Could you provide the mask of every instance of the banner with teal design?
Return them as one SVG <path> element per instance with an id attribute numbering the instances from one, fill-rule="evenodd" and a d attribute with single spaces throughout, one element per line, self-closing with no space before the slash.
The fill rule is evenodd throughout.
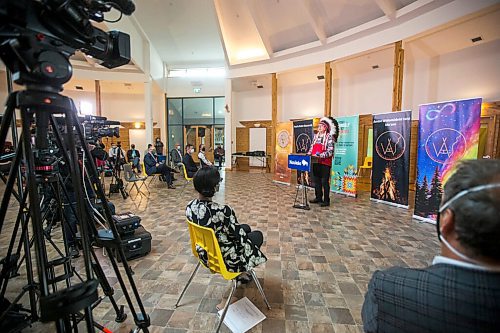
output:
<path id="1" fill-rule="evenodd" d="M 334 156 L 332 161 L 331 182 L 331 191 L 338 193 L 356 197 L 357 193 L 357 175 L 358 141 L 359 116 L 354 116 L 335 118 L 338 122 L 340 131 L 338 141 L 335 145 Z"/>

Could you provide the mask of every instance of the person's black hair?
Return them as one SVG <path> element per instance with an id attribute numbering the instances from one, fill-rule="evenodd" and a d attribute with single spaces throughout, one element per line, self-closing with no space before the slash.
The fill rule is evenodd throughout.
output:
<path id="1" fill-rule="evenodd" d="M 149 149 L 149 148 L 153 146 L 152 144 L 148 144 L 147 148 Z"/>
<path id="2" fill-rule="evenodd" d="M 195 190 L 205 197 L 210 198 L 214 196 L 216 191 L 216 187 L 219 183 L 221 179 L 219 171 L 214 167 L 206 167 L 199 169 L 196 173 L 193 178 L 193 183 Z"/>
<path id="3" fill-rule="evenodd" d="M 471 192 L 451 203 L 450 208 L 454 214 L 455 229 L 460 243 L 470 254 L 496 260 L 500 260 L 500 188 L 492 188 L 475 192 Z M 495 183 L 500 183 L 500 160 L 480 159 L 482 160 L 467 160 L 460 162 L 455 172 L 445 184 L 444 189 L 443 204 L 460 192 L 481 185 Z"/>

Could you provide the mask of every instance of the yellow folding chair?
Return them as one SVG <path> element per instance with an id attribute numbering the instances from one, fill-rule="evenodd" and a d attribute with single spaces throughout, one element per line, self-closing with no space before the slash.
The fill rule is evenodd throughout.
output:
<path id="1" fill-rule="evenodd" d="M 200 226 L 187 220 L 190 235 L 192 254 L 198 259 L 198 263 L 191 275 L 186 285 L 180 295 L 174 307 L 177 308 L 180 302 L 201 264 L 208 268 L 212 274 L 221 274 L 224 279 L 232 281 L 232 288 L 229 296 L 226 302 L 220 319 L 217 325 L 216 332 L 218 332 L 224 320 L 230 301 L 234 294 L 237 286 L 236 276 L 237 277 L 244 272 L 238 272 L 234 273 L 228 271 L 225 265 L 220 247 L 214 231 L 210 228 Z M 253 269 L 251 269 L 246 273 L 250 273 L 253 279 L 268 308 L 271 309 L 268 301 Z M 197 251 L 203 249 L 206 254 L 206 258 L 200 258 L 200 257 Z"/>
<path id="2" fill-rule="evenodd" d="M 370 170 L 370 180 L 372 177 L 372 159 L 374 159 L 370 156 L 366 156 L 364 160 L 364 163 L 358 169 L 358 177 L 361 177 L 361 170 Z"/>
<path id="3" fill-rule="evenodd" d="M 181 164 L 181 171 L 183 174 L 185 180 L 186 180 L 183 186 L 183 191 L 182 189 L 181 194 L 184 190 L 187 184 L 191 182 L 194 179 L 189 177 L 188 176 L 187 171 L 185 165 L 183 163 L 179 163 L 180 166 Z"/>

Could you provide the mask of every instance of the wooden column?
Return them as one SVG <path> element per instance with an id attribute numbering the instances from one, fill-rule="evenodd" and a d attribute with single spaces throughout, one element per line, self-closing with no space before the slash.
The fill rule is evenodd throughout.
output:
<path id="1" fill-rule="evenodd" d="M 99 80 L 95 80 L 95 88 L 96 106 L 96 115 L 98 116 L 102 116 L 101 99 L 101 91 L 100 82 Z"/>
<path id="2" fill-rule="evenodd" d="M 331 107 L 332 85 L 332 74 L 331 63 L 326 61 L 325 66 L 325 95 L 324 104 L 325 102 L 324 109 L 324 116 L 328 117 L 331 116 Z"/>
<path id="3" fill-rule="evenodd" d="M 392 109 L 393 112 L 397 111 L 401 111 L 402 105 L 402 87 L 403 81 L 404 59 L 404 50 L 402 47 L 402 41 L 397 41 L 399 42 L 395 42 L 394 64 L 393 83 Z"/>
<path id="4" fill-rule="evenodd" d="M 277 77 L 276 73 L 272 73 L 272 125 L 271 130 L 272 128 L 271 137 L 271 173 L 274 173 L 275 169 L 276 142 L 276 131 L 278 114 L 277 95 Z"/>

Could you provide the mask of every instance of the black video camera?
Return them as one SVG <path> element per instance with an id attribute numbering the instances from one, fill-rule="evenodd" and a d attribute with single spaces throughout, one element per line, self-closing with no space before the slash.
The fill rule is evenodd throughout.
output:
<path id="1" fill-rule="evenodd" d="M 128 0 L 0 0 L 0 56 L 13 75 L 13 79 L 17 84 L 39 86 L 41 81 L 44 86 L 55 87 L 62 91 L 62 85 L 71 78 L 72 70 L 66 59 L 79 50 L 101 61 L 101 65 L 111 69 L 129 63 L 130 59 L 130 38 L 127 34 L 116 31 L 106 32 L 92 25 L 91 21 L 101 22 L 105 19 L 103 13 L 109 11 L 113 7 L 119 10 L 122 14 L 130 15 L 135 9 L 133 2 Z"/>
<path id="2" fill-rule="evenodd" d="M 103 137 L 113 137 L 120 138 L 119 127 L 109 127 L 120 125 L 120 121 L 113 121 L 109 120 L 105 117 L 95 116 L 85 116 L 82 122 L 85 138 L 88 143 L 95 145 L 98 140 Z"/>

